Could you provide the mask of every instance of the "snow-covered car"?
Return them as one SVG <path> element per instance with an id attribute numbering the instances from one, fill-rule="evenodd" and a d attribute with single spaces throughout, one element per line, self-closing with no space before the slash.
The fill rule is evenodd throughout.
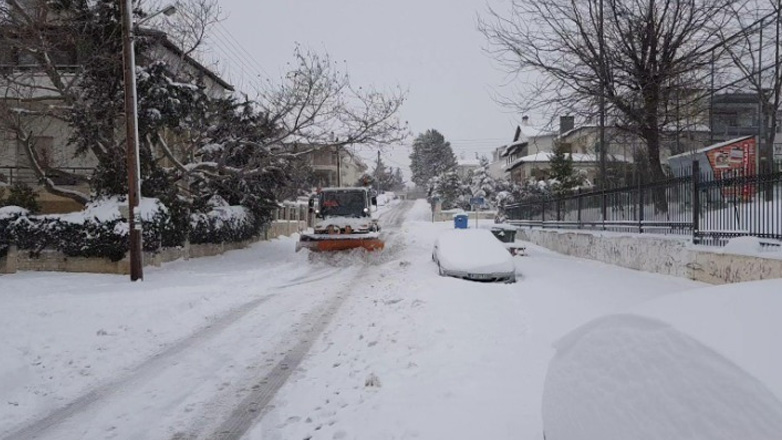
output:
<path id="1" fill-rule="evenodd" d="M 490 231 L 483 229 L 455 229 L 443 232 L 437 239 L 435 243 L 432 258 L 437 265 L 440 275 L 478 281 L 511 283 L 516 281 L 515 266 L 513 259 L 502 243 L 498 241 Z"/>
<path id="2" fill-rule="evenodd" d="M 555 344 L 556 354 L 549 364 L 542 402 L 542 416 L 546 440 L 605 439 L 626 439 L 643 440 L 676 439 L 708 440 L 725 439 L 780 439 L 782 435 L 782 356 L 778 348 L 782 325 L 778 315 L 782 307 L 782 278 L 712 287 L 661 297 L 617 314 L 600 317 L 573 331 Z"/>

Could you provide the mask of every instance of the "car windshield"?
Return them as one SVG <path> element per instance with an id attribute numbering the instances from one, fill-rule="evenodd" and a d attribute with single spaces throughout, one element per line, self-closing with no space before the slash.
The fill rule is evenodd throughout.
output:
<path id="1" fill-rule="evenodd" d="M 333 192 L 332 191 L 321 193 L 320 200 L 320 213 L 322 217 L 331 217 L 335 216 L 350 217 L 361 217 L 366 216 L 365 207 L 366 209 L 365 194 L 360 191 L 343 191 Z"/>

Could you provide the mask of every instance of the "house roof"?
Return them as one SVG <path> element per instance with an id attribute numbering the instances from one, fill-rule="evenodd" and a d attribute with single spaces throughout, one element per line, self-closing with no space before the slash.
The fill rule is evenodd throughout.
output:
<path id="1" fill-rule="evenodd" d="M 754 138 L 754 135 L 750 135 L 732 139 L 722 142 L 705 147 L 694 151 L 679 154 L 669 157 L 668 160 L 676 158 L 691 156 L 695 154 L 707 152 L 714 149 L 724 147 L 729 145 L 747 140 Z"/>
<path id="2" fill-rule="evenodd" d="M 467 167 L 472 166 L 480 166 L 480 160 L 478 159 L 459 159 L 458 161 L 458 165 Z"/>
<path id="3" fill-rule="evenodd" d="M 528 145 L 528 141 L 525 139 L 511 143 L 501 148 L 503 148 L 502 154 L 501 152 L 500 157 L 505 157 L 517 151 L 527 145 Z"/>
<path id="4" fill-rule="evenodd" d="M 185 53 L 180 47 L 170 40 L 165 32 L 148 28 L 140 28 L 138 34 L 154 38 L 164 47 L 183 59 L 187 63 L 211 79 L 224 88 L 229 91 L 235 91 L 234 87 L 219 76 L 216 73 Z"/>
<path id="5" fill-rule="evenodd" d="M 557 130 L 550 129 L 546 126 L 520 125 L 522 136 L 526 137 L 528 140 L 540 137 L 553 135 L 557 135 Z"/>
<path id="6" fill-rule="evenodd" d="M 540 152 L 519 158 L 504 168 L 509 171 L 524 163 L 550 163 L 556 153 L 545 151 L 547 152 Z M 571 153 L 570 156 L 574 163 L 597 163 L 600 161 L 599 156 L 593 154 Z M 630 163 L 633 161 L 621 155 L 608 155 L 609 160 L 615 162 L 623 162 Z"/>

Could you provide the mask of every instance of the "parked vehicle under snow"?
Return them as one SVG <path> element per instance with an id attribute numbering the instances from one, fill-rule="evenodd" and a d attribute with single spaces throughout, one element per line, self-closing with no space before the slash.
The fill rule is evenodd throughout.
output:
<path id="1" fill-rule="evenodd" d="M 440 275 L 449 276 L 475 281 L 512 283 L 516 281 L 515 266 L 512 256 L 490 231 L 483 229 L 456 229 L 443 232 L 436 240 L 432 256 L 433 260 L 437 264 Z"/>

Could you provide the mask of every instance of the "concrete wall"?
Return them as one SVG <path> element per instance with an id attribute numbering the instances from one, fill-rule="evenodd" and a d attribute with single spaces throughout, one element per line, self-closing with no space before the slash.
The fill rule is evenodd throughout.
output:
<path id="1" fill-rule="evenodd" d="M 712 284 L 722 284 L 782 277 L 782 259 L 768 258 L 728 254 L 723 252 L 699 249 L 691 245 L 688 240 L 637 235 L 631 236 L 599 234 L 571 231 L 557 231 L 521 228 L 517 235 L 519 239 L 531 242 L 563 254 L 595 260 L 632 269 L 687 278 Z"/>
<path id="2" fill-rule="evenodd" d="M 70 257 L 58 251 L 50 250 L 43 250 L 36 256 L 31 256 L 28 251 L 18 251 L 15 247 L 11 247 L 6 257 L 0 258 L 0 274 L 7 274 L 19 271 L 41 271 L 76 272 L 119 274 L 126 275 L 130 273 L 130 267 L 128 257 L 116 262 L 103 258 Z M 144 252 L 144 265 L 157 267 L 164 263 L 181 259 L 199 258 L 220 255 L 227 251 L 245 248 L 256 241 L 267 240 L 296 233 L 306 228 L 306 221 L 288 221 L 283 220 L 272 222 L 260 238 L 234 243 L 186 245 L 179 248 L 166 248 L 154 253 Z"/>

